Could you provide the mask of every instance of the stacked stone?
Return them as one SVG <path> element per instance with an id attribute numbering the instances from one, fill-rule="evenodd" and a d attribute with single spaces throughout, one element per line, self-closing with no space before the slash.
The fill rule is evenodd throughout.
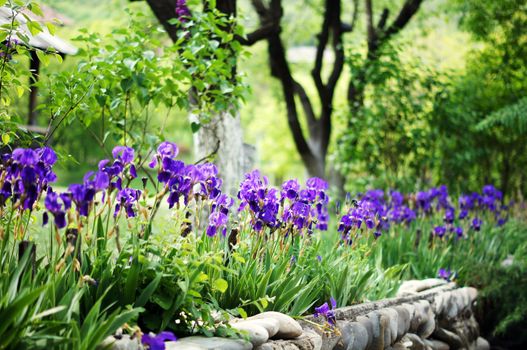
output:
<path id="1" fill-rule="evenodd" d="M 337 322 L 335 327 L 331 332 L 327 332 L 327 328 L 317 327 L 316 323 L 322 321 L 312 317 L 307 317 L 299 323 L 289 316 L 276 312 L 265 312 L 244 320 L 234 319 L 229 322 L 231 326 L 246 335 L 246 340 L 196 336 L 183 338 L 175 342 L 166 342 L 166 349 L 173 350 L 251 350 L 401 350 L 405 349 L 418 350 L 447 350 L 452 349 L 489 350 L 489 343 L 479 336 L 479 328 L 472 311 L 472 306 L 477 297 L 477 290 L 473 288 L 456 288 L 455 284 L 436 279 L 428 279 L 420 281 L 408 281 L 402 284 L 396 298 L 362 304 L 335 310 Z M 112 349 L 132 349 L 125 347 L 118 347 L 116 342 Z"/>
<path id="2" fill-rule="evenodd" d="M 259 348 L 267 350 L 298 350 L 302 349 L 327 350 L 379 350 L 390 349 L 434 350 L 463 349 L 486 350 L 490 348 L 488 342 L 479 336 L 479 328 L 472 312 L 472 306 L 477 296 L 477 290 L 473 288 L 456 288 L 455 284 L 438 279 L 428 279 L 420 281 L 406 281 L 401 287 L 396 298 L 384 300 L 338 309 L 336 311 L 337 322 L 336 329 L 330 333 L 323 332 L 321 328 L 311 326 L 317 319 L 309 317 L 307 322 L 302 322 L 304 331 L 303 342 L 278 340 L 271 340 Z M 318 333 L 318 337 L 312 335 Z"/>

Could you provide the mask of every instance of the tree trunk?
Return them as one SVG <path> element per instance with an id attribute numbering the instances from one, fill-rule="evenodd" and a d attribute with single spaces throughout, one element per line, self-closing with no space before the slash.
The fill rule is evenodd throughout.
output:
<path id="1" fill-rule="evenodd" d="M 210 122 L 202 125 L 198 132 L 194 134 L 194 152 L 196 159 L 211 158 L 218 168 L 223 182 L 223 188 L 225 192 L 231 195 L 236 195 L 238 190 L 239 184 L 243 177 L 244 173 L 252 168 L 252 166 L 250 146 L 244 145 L 243 140 L 243 132 L 240 121 L 240 117 L 238 113 L 234 116 L 225 112 L 221 112 L 212 118 Z M 196 118 L 193 114 L 190 118 Z"/>

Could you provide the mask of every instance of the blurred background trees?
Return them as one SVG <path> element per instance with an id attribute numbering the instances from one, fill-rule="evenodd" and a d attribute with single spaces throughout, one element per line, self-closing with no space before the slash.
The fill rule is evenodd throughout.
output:
<path id="1" fill-rule="evenodd" d="M 287 177 L 305 178 L 308 174 L 329 177 L 335 185 L 349 191 L 361 191 L 369 187 L 399 188 L 408 191 L 444 182 L 456 191 L 469 191 L 493 182 L 510 196 L 521 197 L 527 192 L 523 170 L 526 165 L 526 42 L 527 1 L 523 0 L 443 0 L 409 1 L 237 0 L 236 29 L 219 42 L 210 38 L 228 23 L 206 13 L 207 6 L 235 5 L 235 1 L 184 1 L 194 16 L 183 24 L 167 20 L 176 13 L 151 10 L 155 2 L 174 7 L 181 1 L 78 1 L 48 0 L 43 2 L 73 20 L 71 25 L 57 28 L 59 36 L 74 40 L 81 53 L 66 58 L 62 64 L 51 59 L 41 70 L 38 124 L 44 128 L 52 121 L 50 142 L 63 154 L 62 171 L 74 178 L 112 146 L 125 141 L 147 148 L 161 138 L 179 142 L 186 160 L 192 160 L 193 136 L 219 111 L 234 107 L 240 115 L 245 141 L 256 148 L 256 164 L 277 183 Z M 8 146 L 25 141 L 10 123 L 25 120 L 27 85 L 18 98 L 16 91 L 9 106 L 3 110 L 2 141 Z M 28 79 L 27 57 L 15 56 L 12 62 L 24 82 Z M 193 108 L 188 99 L 190 90 L 200 91 L 202 105 Z M 101 75 L 95 82 L 89 78 L 95 70 Z M 197 120 L 189 121 L 188 114 L 198 112 Z M 213 56 L 228 45 L 225 55 Z M 229 22 L 230 10 L 222 19 Z"/>

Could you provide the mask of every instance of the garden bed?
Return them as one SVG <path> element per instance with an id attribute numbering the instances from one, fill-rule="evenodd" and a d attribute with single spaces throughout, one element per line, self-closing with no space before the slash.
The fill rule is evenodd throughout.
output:
<path id="1" fill-rule="evenodd" d="M 266 312 L 243 320 L 235 319 L 230 321 L 231 326 L 242 331 L 246 340 L 238 340 L 214 337 L 210 338 L 195 336 L 165 343 L 167 349 L 174 350 L 236 349 L 245 350 L 255 349 L 262 350 L 339 350 L 343 349 L 364 350 L 405 349 L 468 349 L 487 350 L 491 347 L 484 338 L 480 337 L 478 324 L 474 317 L 472 306 L 476 300 L 477 292 L 474 288 L 458 288 L 455 283 L 448 283 L 444 280 L 430 279 L 421 281 L 410 281 L 403 284 L 398 293 L 398 297 L 341 308 L 327 310 L 324 315 L 306 317 L 298 322 L 286 315 L 274 312 Z M 142 349 L 139 339 L 109 337 L 105 342 L 112 349 Z"/>
<path id="2" fill-rule="evenodd" d="M 119 329 L 121 338 L 136 339 L 153 350 L 164 347 L 164 340 L 187 339 L 173 343 L 180 347 L 198 337 L 227 342 L 247 336 L 244 321 L 232 322 L 232 318 L 268 317 L 270 311 L 302 319 L 294 337 L 304 337 L 282 344 L 286 347 L 300 342 L 318 342 L 327 349 L 350 343 L 351 333 L 363 317 L 394 325 L 401 303 L 413 305 L 418 319 L 410 331 L 426 344 L 429 338 L 444 341 L 438 329 L 456 333 L 465 346 L 476 346 L 478 331 L 471 311 L 474 289 L 455 289 L 451 283 L 428 292 L 394 299 L 402 280 L 438 277 L 446 281 L 458 280 L 460 285 L 472 285 L 481 280 L 483 292 L 495 283 L 484 279 L 508 258 L 507 271 L 523 270 L 526 230 L 520 205 L 505 205 L 500 191 L 487 185 L 482 192 L 453 197 L 444 186 L 406 195 L 396 191 L 370 190 L 341 202 L 330 202 L 327 183 L 315 177 L 303 184 L 290 179 L 277 188 L 256 170 L 245 175 L 236 200 L 222 192 L 222 181 L 214 164 L 189 165 L 177 159 L 178 149 L 174 143 L 163 142 L 152 158 L 140 161 L 131 147 L 119 146 L 79 183 L 60 191 L 53 190 L 55 154 L 50 148 L 18 149 L 1 157 L 1 210 L 0 319 L 5 320 L 0 329 L 0 348 L 93 349 Z M 381 349 L 399 343 L 408 332 L 381 333 L 367 337 L 367 343 Z M 505 315 L 523 304 L 512 292 L 500 308 L 508 325 L 518 320 Z M 281 346 L 281 341 L 266 343 L 271 334 L 259 331 L 259 338 L 251 339 L 250 346 Z M 436 303 L 443 298 L 450 299 L 443 308 Z M 437 280 L 423 280 L 417 289 Z M 238 339 L 240 347 L 249 344 Z M 304 317 L 314 312 L 317 318 Z"/>

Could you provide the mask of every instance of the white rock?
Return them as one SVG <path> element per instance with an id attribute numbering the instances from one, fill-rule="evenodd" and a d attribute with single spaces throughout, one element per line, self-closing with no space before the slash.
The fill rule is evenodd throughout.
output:
<path id="1" fill-rule="evenodd" d="M 470 287 L 466 287 L 467 292 L 469 296 L 470 304 L 472 304 L 477 298 L 478 294 L 478 290 L 476 288 Z"/>
<path id="2" fill-rule="evenodd" d="M 279 331 L 275 334 L 274 338 L 285 339 L 292 339 L 298 337 L 302 334 L 302 328 L 299 323 L 289 316 L 281 313 L 272 311 L 268 311 L 248 318 L 247 320 L 265 319 L 270 318 L 277 320 L 279 323 Z"/>
<path id="3" fill-rule="evenodd" d="M 192 345 L 199 348 L 196 349 L 211 350 L 250 350 L 254 348 L 250 342 L 239 339 L 233 339 L 216 337 L 192 336 L 188 337 L 182 338 L 170 345 L 173 346 L 180 346 L 169 348 L 174 350 L 185 349 L 190 349 L 188 348 L 178 348 L 184 345 Z"/>
<path id="4" fill-rule="evenodd" d="M 413 319 L 415 312 L 415 306 L 412 304 L 408 303 L 404 303 L 400 305 L 405 308 L 409 312 L 410 320 Z"/>
<path id="5" fill-rule="evenodd" d="M 410 343 L 409 347 L 408 345 L 407 347 L 413 350 L 427 350 L 427 346 L 426 346 L 421 338 L 415 334 L 411 333 L 408 333 L 402 338 L 401 343 L 406 344 Z"/>
<path id="6" fill-rule="evenodd" d="M 277 319 L 271 318 L 263 318 L 261 319 L 241 320 L 237 319 L 230 322 L 231 326 L 236 328 L 236 325 L 245 324 L 252 324 L 257 325 L 266 329 L 269 338 L 274 336 L 279 332 L 280 323 Z"/>
<path id="7" fill-rule="evenodd" d="M 113 350 L 142 350 L 143 346 L 138 338 L 131 338 L 129 335 L 125 334 L 121 335 L 119 339 L 115 338 L 114 336 L 110 336 L 104 339 L 104 340 L 98 347 L 98 349 Z"/>
<path id="8" fill-rule="evenodd" d="M 269 338 L 269 334 L 267 330 L 263 327 L 257 324 L 249 322 L 240 322 L 231 324 L 232 327 L 242 332 L 243 333 L 247 333 L 251 342 L 253 346 L 257 346 L 262 344 L 266 342 Z"/>
<path id="9" fill-rule="evenodd" d="M 416 294 L 422 291 L 443 285 L 447 283 L 445 280 L 441 279 L 433 278 L 428 279 L 420 280 L 411 280 L 403 282 L 400 287 L 397 293 L 397 296 L 400 296 Z"/>
<path id="10" fill-rule="evenodd" d="M 489 345 L 488 341 L 481 337 L 478 337 L 476 341 L 476 350 L 488 350 L 490 349 L 490 345 Z"/>
<path id="11" fill-rule="evenodd" d="M 442 314 L 444 310 L 445 301 L 444 294 L 445 293 L 439 293 L 439 294 L 435 296 L 432 306 L 435 312 L 438 316 Z"/>
<path id="12" fill-rule="evenodd" d="M 165 342 L 165 349 L 168 350 L 206 350 L 207 348 L 195 344 L 182 342 L 178 341 L 168 341 L 170 342 Z"/>
<path id="13" fill-rule="evenodd" d="M 509 267 L 513 265 L 514 263 L 514 256 L 512 255 L 508 255 L 507 258 L 506 258 L 501 262 L 501 266 L 504 267 Z"/>
<path id="14" fill-rule="evenodd" d="M 416 333 L 420 326 L 428 321 L 428 313 L 425 307 L 426 305 L 420 302 L 416 302 L 412 304 L 414 305 L 415 309 L 414 315 L 411 321 L 410 331 L 413 333 Z"/>
<path id="15" fill-rule="evenodd" d="M 434 332 L 436 325 L 435 318 L 431 317 L 423 324 L 419 326 L 417 330 L 417 334 L 423 338 L 428 338 Z"/>
<path id="16" fill-rule="evenodd" d="M 447 343 L 437 340 L 432 340 L 424 339 L 423 342 L 433 350 L 449 350 L 450 348 L 450 347 Z"/>
<path id="17" fill-rule="evenodd" d="M 398 314 L 398 320 L 397 339 L 401 339 L 408 331 L 410 327 L 410 320 L 411 322 L 410 314 L 408 309 L 401 305 L 397 306 L 394 307 L 394 308 Z"/>
<path id="18" fill-rule="evenodd" d="M 386 308 L 385 311 L 389 316 L 390 320 L 391 341 L 392 344 L 396 341 L 398 333 L 398 321 L 399 315 L 395 309 L 393 308 Z"/>
<path id="19" fill-rule="evenodd" d="M 451 292 L 450 299 L 449 298 L 448 308 L 446 311 L 446 315 L 447 319 L 454 319 L 458 315 L 461 310 L 460 311 L 459 306 L 461 303 L 460 298 L 458 293 Z"/>

